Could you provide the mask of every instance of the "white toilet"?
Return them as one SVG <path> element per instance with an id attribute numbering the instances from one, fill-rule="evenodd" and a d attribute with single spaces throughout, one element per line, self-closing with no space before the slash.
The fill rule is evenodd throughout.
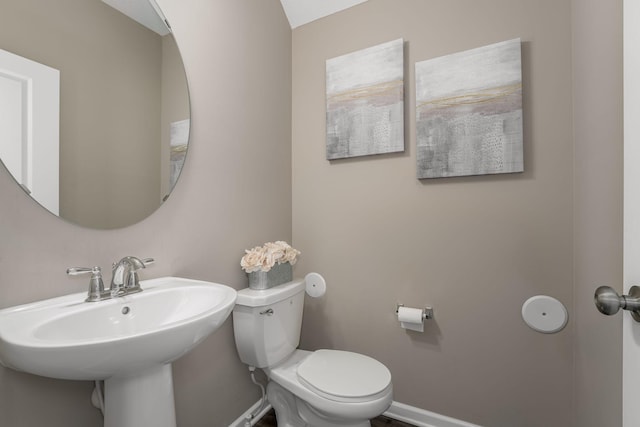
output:
<path id="1" fill-rule="evenodd" d="M 263 369 L 269 379 L 267 390 L 268 399 L 275 410 L 279 427 L 370 427 L 369 420 L 381 414 L 390 407 L 393 396 L 390 372 L 383 364 L 372 358 L 357 353 L 334 350 L 318 350 L 314 352 L 298 350 L 302 320 L 305 286 L 304 280 L 296 280 L 265 290 L 242 289 L 238 293 L 233 318 L 235 341 L 242 362 L 250 366 Z"/>

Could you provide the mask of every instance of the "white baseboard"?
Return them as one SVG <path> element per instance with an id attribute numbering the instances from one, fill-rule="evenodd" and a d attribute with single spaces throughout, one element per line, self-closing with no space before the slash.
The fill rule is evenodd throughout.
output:
<path id="1" fill-rule="evenodd" d="M 408 423 L 420 427 L 481 427 L 481 426 L 456 419 L 418 408 L 397 402 L 393 400 L 391 407 L 383 415 L 387 417 Z"/>
<path id="2" fill-rule="evenodd" d="M 383 415 L 389 418 L 405 422 L 420 427 L 483 427 L 478 425 L 459 420 L 432 412 L 397 402 L 393 401 L 391 406 Z M 260 407 L 261 399 L 250 408 L 231 424 L 229 427 L 246 427 L 247 417 Z M 251 420 L 251 426 L 255 425 L 272 407 L 269 403 L 265 408 Z"/>

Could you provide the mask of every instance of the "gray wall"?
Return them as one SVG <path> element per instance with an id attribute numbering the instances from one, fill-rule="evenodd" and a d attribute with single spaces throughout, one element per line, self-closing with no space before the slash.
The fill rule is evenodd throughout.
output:
<path id="1" fill-rule="evenodd" d="M 172 274 L 221 282 L 241 289 L 247 281 L 237 265 L 243 249 L 272 239 L 291 239 L 304 252 L 296 272 L 320 271 L 330 283 L 324 300 L 307 300 L 303 346 L 351 349 L 377 357 L 391 368 L 398 401 L 489 426 L 610 427 L 620 426 L 620 316 L 607 319 L 594 312 L 591 297 L 595 284 L 621 285 L 621 1 L 606 5 L 596 0 L 553 0 L 464 2 L 403 0 L 403 10 L 393 10 L 392 0 L 375 0 L 291 32 L 277 0 L 160 0 L 172 25 L 187 68 L 193 111 L 192 145 L 185 172 L 168 203 L 141 224 L 103 233 L 66 224 L 42 210 L 19 189 L 5 171 L 0 172 L 0 308 L 86 289 L 86 280 L 65 277 L 68 265 L 107 265 L 125 254 L 156 257 L 158 263 L 143 273 L 147 278 Z M 514 37 L 523 38 L 526 172 L 521 175 L 419 181 L 415 180 L 415 137 L 413 127 L 413 62 Z M 324 59 L 389 40 L 401 36 L 406 40 L 406 153 L 331 163 L 324 160 Z M 174 366 L 179 426 L 226 426 L 259 398 L 235 353 L 230 322 Z M 0 426 L 100 426 L 102 421 L 89 403 L 91 383 L 50 380 L 0 368 Z M 560 334 L 545 337 L 526 328 L 518 315 L 523 300 L 539 292 L 554 295 L 569 307 L 572 324 Z M 400 330 L 393 314 L 395 303 L 435 305 L 436 319 L 421 336 Z"/>
<path id="2" fill-rule="evenodd" d="M 17 187 L 6 171 L 0 170 L 0 308 L 87 289 L 87 279 L 66 277 L 65 269 L 70 266 L 101 265 L 106 271 L 112 262 L 127 254 L 156 257 L 156 264 L 142 273 L 143 278 L 174 275 L 220 282 L 239 288 L 246 287 L 246 278 L 238 264 L 244 249 L 274 239 L 291 240 L 290 106 L 291 92 L 291 32 L 279 2 L 244 0 L 166 0 L 159 2 L 175 31 L 185 64 L 192 92 L 193 120 L 191 148 L 182 177 L 168 202 L 143 222 L 124 229 L 112 231 L 93 231 L 70 225 L 54 217 L 38 206 Z M 174 366 L 178 423 L 182 427 L 227 425 L 259 399 L 259 393 L 236 356 L 230 321 Z M 98 413 L 89 403 L 92 383 L 51 380 L 0 368 L 0 425 L 16 427 L 37 425 L 86 427 L 102 425 Z"/>
<path id="3" fill-rule="evenodd" d="M 322 272 L 330 287 L 323 300 L 308 300 L 303 327 L 303 347 L 311 349 L 326 347 L 358 351 L 373 356 L 391 368 L 396 401 L 490 427 L 565 427 L 572 424 L 573 319 L 566 329 L 555 335 L 542 335 L 528 328 L 520 317 L 521 306 L 531 295 L 548 294 L 561 300 L 573 315 L 573 172 L 571 4 L 569 0 L 487 0 L 483 2 L 439 0 L 371 0 L 354 8 L 293 30 L 293 243 L 303 253 L 299 269 Z M 524 174 L 416 181 L 414 62 L 518 37 L 523 41 L 525 168 Z M 325 159 L 325 59 L 401 37 L 405 39 L 405 121 L 406 149 L 404 153 L 330 162 Z M 415 307 L 434 305 L 435 317 L 423 334 L 404 331 L 394 317 L 395 302 Z"/>
<path id="4" fill-rule="evenodd" d="M 573 16 L 574 169 L 574 251 L 575 383 L 576 427 L 622 426 L 622 314 L 607 318 L 596 311 L 592 301 L 594 288 L 599 285 L 609 285 L 622 292 L 623 151 L 622 0 L 603 2 L 596 0 L 572 0 Z"/>

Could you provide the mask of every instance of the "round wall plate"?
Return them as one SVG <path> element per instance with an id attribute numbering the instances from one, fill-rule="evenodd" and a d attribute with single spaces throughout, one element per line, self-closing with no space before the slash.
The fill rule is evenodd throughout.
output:
<path id="1" fill-rule="evenodd" d="M 318 273 L 313 272 L 309 273 L 305 276 L 306 288 L 306 292 L 310 297 L 315 298 L 321 297 L 325 294 L 326 290 L 326 282 L 324 278 Z"/>
<path id="2" fill-rule="evenodd" d="M 543 295 L 538 295 L 530 298 L 522 305 L 522 317 L 527 325 L 538 332 L 550 334 L 559 332 L 565 327 L 568 321 L 568 313 L 564 305 L 558 300 L 549 296 Z"/>

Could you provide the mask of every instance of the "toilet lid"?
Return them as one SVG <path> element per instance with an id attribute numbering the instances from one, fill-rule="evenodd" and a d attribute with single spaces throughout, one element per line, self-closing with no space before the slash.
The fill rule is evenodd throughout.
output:
<path id="1" fill-rule="evenodd" d="M 302 383 L 319 394 L 331 398 L 331 396 L 346 399 L 360 398 L 374 395 L 386 391 L 391 382 L 391 375 L 388 369 L 383 364 L 372 358 L 361 354 L 351 352 L 334 350 L 317 350 L 307 357 L 297 368 L 297 374 Z"/>

